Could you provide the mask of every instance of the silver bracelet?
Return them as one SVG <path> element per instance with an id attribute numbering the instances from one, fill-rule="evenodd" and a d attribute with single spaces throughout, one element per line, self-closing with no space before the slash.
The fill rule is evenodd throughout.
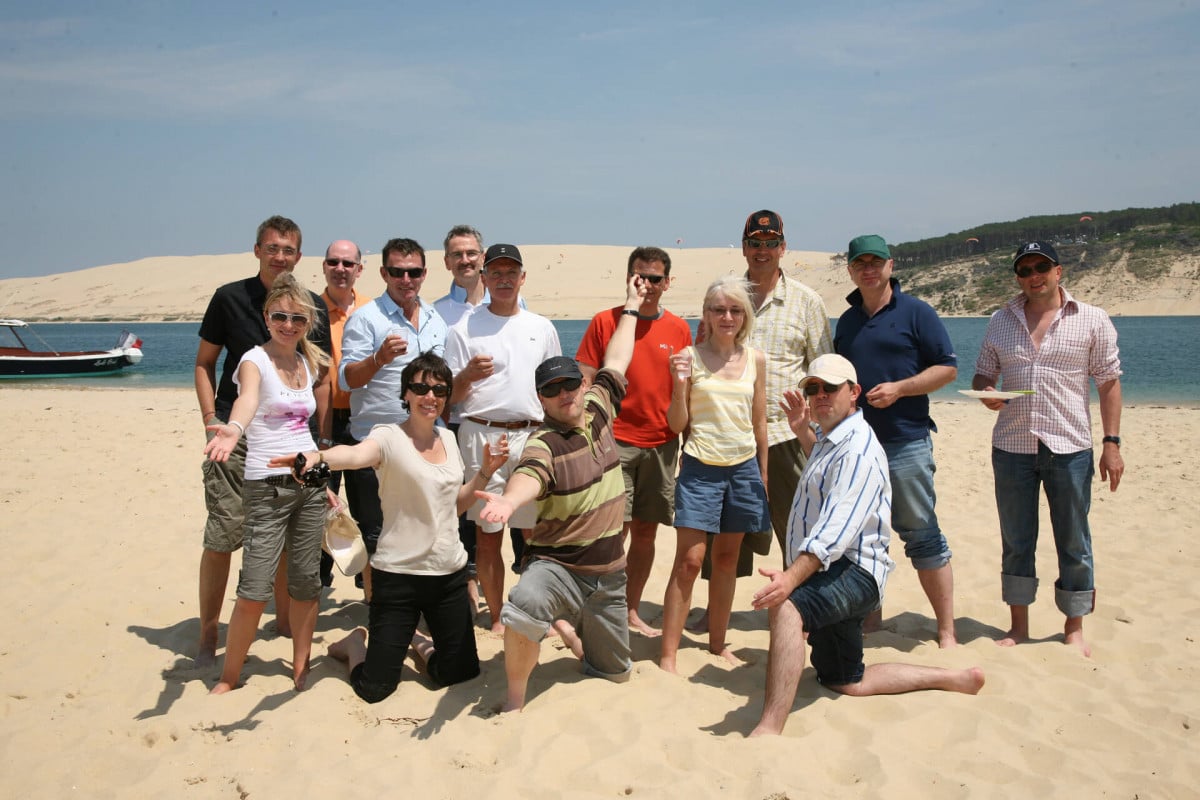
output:
<path id="1" fill-rule="evenodd" d="M 240 422 L 231 419 L 228 423 L 228 425 L 237 427 L 239 430 L 239 440 L 245 433 L 245 428 Z"/>

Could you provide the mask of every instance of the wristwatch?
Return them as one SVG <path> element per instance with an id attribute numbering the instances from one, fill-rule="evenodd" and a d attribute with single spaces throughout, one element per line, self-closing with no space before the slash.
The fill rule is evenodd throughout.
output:
<path id="1" fill-rule="evenodd" d="M 1119 447 L 1120 447 L 1121 443 L 1121 436 L 1107 435 L 1102 438 L 1102 443 L 1112 443 Z"/>
<path id="2" fill-rule="evenodd" d="M 627 309 L 622 310 L 622 315 L 639 317 L 640 315 L 639 310 Z"/>
<path id="3" fill-rule="evenodd" d="M 328 438 L 320 438 L 317 443 L 319 447 L 331 447 L 335 444 L 333 440 Z"/>

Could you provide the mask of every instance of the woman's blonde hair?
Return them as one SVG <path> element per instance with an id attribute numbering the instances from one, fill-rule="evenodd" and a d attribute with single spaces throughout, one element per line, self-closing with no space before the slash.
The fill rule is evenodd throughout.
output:
<path id="1" fill-rule="evenodd" d="M 329 366 L 331 358 L 312 341 L 310 337 L 320 321 L 320 311 L 314 304 L 311 293 L 290 273 L 284 273 L 276 278 L 264 302 L 264 316 L 268 315 L 272 305 L 282 301 L 288 301 L 295 307 L 301 309 L 310 318 L 305 335 L 300 341 L 299 348 L 300 355 L 304 358 L 313 372 Z"/>
<path id="2" fill-rule="evenodd" d="M 749 338 L 754 326 L 755 316 L 750 294 L 750 285 L 745 279 L 735 275 L 727 275 L 713 281 L 706 290 L 703 303 L 704 312 L 708 312 L 716 295 L 723 295 L 726 299 L 740 307 L 743 311 L 743 319 L 741 327 L 735 336 L 735 344 L 742 345 Z"/>

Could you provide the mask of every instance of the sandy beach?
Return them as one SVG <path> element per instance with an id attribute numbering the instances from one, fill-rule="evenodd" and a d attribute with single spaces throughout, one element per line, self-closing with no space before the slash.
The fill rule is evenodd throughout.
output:
<path id="1" fill-rule="evenodd" d="M 761 708 L 767 643 L 764 614 L 749 609 L 759 578 L 740 580 L 729 641 L 747 666 L 732 668 L 687 633 L 677 678 L 656 668 L 657 641 L 634 637 L 635 674 L 625 686 L 581 677 L 570 653 L 546 642 L 524 714 L 497 715 L 504 687 L 501 640 L 478 629 L 483 675 L 446 690 L 407 670 L 397 694 L 373 707 L 358 700 L 324 647 L 367 618 L 351 579 L 339 575 L 321 603 L 310 690 L 297 694 L 290 685 L 290 642 L 276 636 L 269 609 L 243 675 L 245 686 L 224 698 L 207 696 L 218 672 L 191 666 L 197 633 L 196 580 L 204 512 L 199 476 L 203 437 L 194 396 L 189 390 L 84 390 L 5 386 L 0 391 L 10 422 L 5 454 L 10 473 L 0 492 L 9 565 L 0 596 L 10 615 L 0 654 L 0 794 L 6 797 L 240 797 L 387 795 L 418 788 L 427 797 L 897 797 L 1194 797 L 1200 781 L 1197 641 L 1200 637 L 1197 552 L 1186 539 L 1196 527 L 1188 501 L 1200 463 L 1177 443 L 1196 440 L 1200 417 L 1195 410 L 1141 406 L 1124 411 L 1126 478 L 1116 495 L 1097 484 L 1092 510 L 1099 602 L 1085 624 L 1093 659 L 1063 646 L 1049 578 L 1056 573 L 1045 514 L 1038 572 L 1046 579 L 1031 615 L 1034 642 L 1009 650 L 992 643 L 1009 621 L 999 597 L 999 545 L 988 455 L 992 413 L 975 403 L 936 404 L 939 512 L 954 550 L 959 649 L 938 651 L 930 611 L 907 562 L 891 578 L 885 605 L 887 631 L 868 636 L 866 659 L 985 669 L 988 683 L 977 697 L 936 693 L 861 699 L 836 697 L 806 672 L 783 738 L 746 740 Z M 664 527 L 643 613 L 657 619 L 674 545 L 674 532 Z M 235 598 L 231 579 L 221 634 Z"/>

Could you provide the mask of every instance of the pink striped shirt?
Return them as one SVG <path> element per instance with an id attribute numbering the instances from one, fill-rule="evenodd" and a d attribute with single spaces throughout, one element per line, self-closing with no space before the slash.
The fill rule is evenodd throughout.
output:
<path id="1" fill-rule="evenodd" d="M 1022 293 L 991 316 L 976 364 L 975 373 L 995 381 L 998 376 L 1003 380 L 996 388 L 1008 391 L 1033 390 L 1035 394 L 1011 399 L 1000 412 L 992 436 L 992 446 L 1010 453 L 1035 454 L 1039 439 L 1054 453 L 1063 454 L 1092 449 L 1089 378 L 1098 386 L 1121 376 L 1116 332 L 1106 311 L 1076 300 L 1060 286 L 1063 303 L 1045 335 L 1040 347 L 1035 347 L 1026 322 L 1024 310 L 1026 299 Z"/>

